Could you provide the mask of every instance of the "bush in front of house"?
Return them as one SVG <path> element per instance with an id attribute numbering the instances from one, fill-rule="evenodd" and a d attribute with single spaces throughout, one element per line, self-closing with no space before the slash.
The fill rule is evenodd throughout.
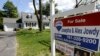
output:
<path id="1" fill-rule="evenodd" d="M 30 30 L 32 30 L 32 28 L 27 29 Z"/>
<path id="2" fill-rule="evenodd" d="M 15 28 L 14 31 L 19 31 L 21 29 L 19 28 Z"/>

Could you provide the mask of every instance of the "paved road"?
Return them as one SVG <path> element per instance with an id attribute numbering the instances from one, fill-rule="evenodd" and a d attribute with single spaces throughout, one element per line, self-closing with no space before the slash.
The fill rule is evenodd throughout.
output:
<path id="1" fill-rule="evenodd" d="M 0 32 L 0 56 L 16 56 L 16 34 L 15 36 L 16 32 Z"/>

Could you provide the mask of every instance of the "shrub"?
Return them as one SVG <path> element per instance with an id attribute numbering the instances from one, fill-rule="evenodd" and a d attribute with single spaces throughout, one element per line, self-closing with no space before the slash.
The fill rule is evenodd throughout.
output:
<path id="1" fill-rule="evenodd" d="M 20 29 L 19 28 L 15 28 L 14 31 L 19 31 Z"/>
<path id="2" fill-rule="evenodd" d="M 27 29 L 30 30 L 32 30 L 32 28 Z"/>

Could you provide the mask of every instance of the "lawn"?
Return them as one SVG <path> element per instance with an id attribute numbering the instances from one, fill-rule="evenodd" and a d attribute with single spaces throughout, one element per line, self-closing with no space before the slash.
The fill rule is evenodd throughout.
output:
<path id="1" fill-rule="evenodd" d="M 21 30 L 17 32 L 17 56 L 50 56 L 50 30 L 46 30 L 40 33 L 36 30 Z"/>
<path id="2" fill-rule="evenodd" d="M 46 30 L 40 33 L 36 30 L 21 30 L 17 32 L 17 56 L 50 56 L 50 30 Z M 57 56 L 62 56 L 64 55 L 60 55 L 62 54 L 57 52 Z M 100 52 L 95 54 L 97 55 L 95 56 L 100 56 Z"/>

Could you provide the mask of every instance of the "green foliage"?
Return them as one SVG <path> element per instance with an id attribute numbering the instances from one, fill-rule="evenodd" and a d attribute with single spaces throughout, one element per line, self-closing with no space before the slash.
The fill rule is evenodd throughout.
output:
<path id="1" fill-rule="evenodd" d="M 96 53 L 96 56 L 100 56 L 100 51 Z"/>
<path id="2" fill-rule="evenodd" d="M 0 30 L 3 30 L 3 19 L 4 18 L 0 17 Z"/>
<path id="3" fill-rule="evenodd" d="M 3 13 L 7 16 L 5 17 L 17 18 L 18 17 L 18 13 L 17 9 L 11 1 L 7 1 L 4 5 L 3 9 L 4 9 L 5 12 Z"/>
<path id="4" fill-rule="evenodd" d="M 3 30 L 3 20 L 2 16 L 3 16 L 1 9 L 0 12 L 0 30 Z"/>
<path id="5" fill-rule="evenodd" d="M 0 17 L 7 17 L 6 12 L 7 11 L 4 11 L 0 10 Z"/>
<path id="6" fill-rule="evenodd" d="M 50 14 L 50 3 L 46 3 L 46 5 L 43 5 L 42 8 L 43 15 L 49 16 Z"/>
<path id="7" fill-rule="evenodd" d="M 19 28 L 15 28 L 14 31 L 19 31 L 21 29 Z"/>
<path id="8" fill-rule="evenodd" d="M 42 11 L 43 15 L 50 16 L 50 3 L 46 2 L 46 4 L 42 5 Z M 55 13 L 58 13 L 58 9 L 55 9 Z M 55 8 L 57 5 L 58 4 L 55 4 Z M 40 15 L 39 11 L 38 12 Z"/>
<path id="9" fill-rule="evenodd" d="M 0 9 L 0 17 L 4 16 L 3 15 L 3 13 Z"/>
<path id="10" fill-rule="evenodd" d="M 27 29 L 30 30 L 32 30 L 32 28 Z"/>

